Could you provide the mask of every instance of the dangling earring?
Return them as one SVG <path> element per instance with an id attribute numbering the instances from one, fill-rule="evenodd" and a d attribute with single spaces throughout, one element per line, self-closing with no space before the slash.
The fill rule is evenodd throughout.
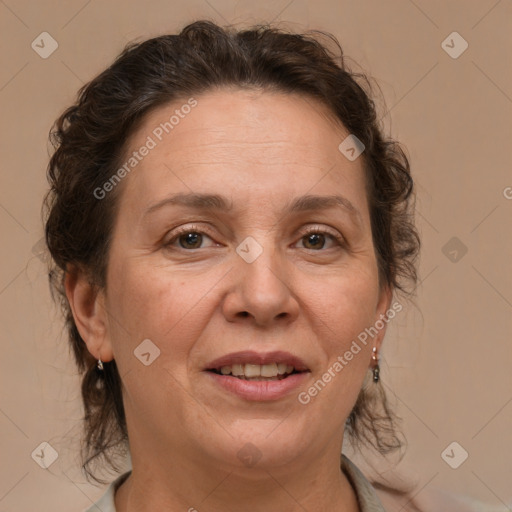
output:
<path id="1" fill-rule="evenodd" d="M 97 363 L 97 368 L 100 370 L 104 370 L 103 362 L 102 362 L 100 358 Z"/>
<path id="2" fill-rule="evenodd" d="M 378 383 L 380 378 L 379 375 L 380 371 L 378 355 L 377 348 L 373 346 L 373 352 L 372 359 L 375 363 L 373 367 L 373 379 L 374 383 Z"/>

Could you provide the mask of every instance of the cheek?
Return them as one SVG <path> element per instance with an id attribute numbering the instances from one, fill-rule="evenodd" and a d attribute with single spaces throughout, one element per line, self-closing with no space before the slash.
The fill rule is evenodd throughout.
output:
<path id="1" fill-rule="evenodd" d="M 372 353 L 373 339 L 367 336 L 364 342 L 365 329 L 374 324 L 376 293 L 374 286 L 369 283 L 363 286 L 355 280 L 348 283 L 343 283 L 337 288 L 336 299 L 328 304 L 327 297 L 323 297 L 323 307 L 318 310 L 318 317 L 322 320 L 317 323 L 317 329 L 322 329 L 319 340 L 322 344 L 325 358 L 311 386 L 304 390 L 301 403 L 307 403 L 318 416 L 333 417 L 334 427 L 339 428 L 338 422 L 345 422 L 356 401 L 368 371 Z"/>
<path id="2" fill-rule="evenodd" d="M 131 365 L 133 352 L 143 340 L 149 339 L 160 349 L 159 365 L 176 367 L 185 361 L 191 347 L 207 321 L 204 311 L 205 298 L 212 286 L 212 281 L 206 276 L 187 277 L 164 267 L 151 265 L 140 260 L 127 258 L 114 267 L 110 274 L 108 306 L 113 321 L 109 324 L 116 359 L 122 358 L 126 366 Z"/>
<path id="3" fill-rule="evenodd" d="M 315 312 L 316 326 L 319 342 L 322 342 L 325 356 L 323 367 L 318 373 L 315 387 L 306 391 L 320 410 L 325 410 L 325 414 L 333 413 L 338 418 L 346 418 L 354 405 L 368 370 L 374 341 L 365 333 L 366 329 L 374 324 L 379 291 L 376 276 L 366 270 L 359 272 L 355 269 L 349 274 L 342 274 L 338 277 L 328 280 L 329 285 L 324 288 L 322 292 L 316 294 Z"/>
<path id="4" fill-rule="evenodd" d="M 314 304 L 315 316 L 319 321 L 318 326 L 326 339 L 330 339 L 329 351 L 338 353 L 346 351 L 353 340 L 367 327 L 374 323 L 379 294 L 377 274 L 364 269 L 360 270 L 354 266 L 326 279 L 321 289 L 316 288 L 313 294 L 310 289 L 309 295 L 314 300 L 309 304 Z"/>
<path id="5" fill-rule="evenodd" d="M 340 337 L 341 346 L 338 348 L 345 349 L 352 341 L 357 339 L 360 334 L 375 321 L 375 316 L 377 301 L 377 292 L 372 286 L 362 287 L 349 287 L 343 289 L 333 310 L 333 315 L 331 319 L 334 325 L 338 325 L 338 329 L 342 334 Z"/>

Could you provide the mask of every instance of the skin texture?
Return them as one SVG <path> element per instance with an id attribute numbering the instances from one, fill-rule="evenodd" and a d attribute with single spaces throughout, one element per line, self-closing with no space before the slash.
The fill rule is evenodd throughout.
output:
<path id="1" fill-rule="evenodd" d="M 337 148 L 349 132 L 328 118 L 326 108 L 311 99 L 293 95 L 239 89 L 214 91 L 195 97 L 199 104 L 175 126 L 118 186 L 122 188 L 110 252 L 106 289 L 95 294 L 81 274 L 69 274 L 66 290 L 80 334 L 95 357 L 107 361 L 115 358 L 121 375 L 133 468 L 133 473 L 115 495 L 117 510 L 228 510 L 275 511 L 358 510 L 355 494 L 339 466 L 345 424 L 371 364 L 372 346 L 380 348 L 385 327 L 305 406 L 296 398 L 326 372 L 365 328 L 374 325 L 390 307 L 391 291 L 380 287 L 365 189 L 362 157 L 350 162 Z M 304 385 L 278 400 L 258 402 L 242 399 L 213 384 L 204 367 L 215 358 L 240 350 L 268 351 L 285 350 L 303 359 L 311 371 Z M 200 210 L 170 205 L 144 216 L 145 208 L 178 192 L 223 194 L 234 205 L 231 211 Z M 308 194 L 325 196 L 339 194 L 349 200 L 360 214 L 351 217 L 343 208 L 290 213 L 283 210 L 292 199 Z M 126 155 L 142 146 L 154 129 L 187 100 L 151 111 L 128 144 Z M 252 264 L 241 258 L 235 249 L 250 235 L 264 250 Z M 160 349 L 160 355 L 147 367 L 134 354 L 135 348 L 147 338 Z M 253 444 L 262 458 L 250 468 L 236 454 L 247 443 Z M 173 238 L 179 226 L 204 233 L 201 239 Z M 309 228 L 317 228 L 326 235 L 315 240 L 306 235 Z M 329 233 L 343 236 L 342 246 Z"/>

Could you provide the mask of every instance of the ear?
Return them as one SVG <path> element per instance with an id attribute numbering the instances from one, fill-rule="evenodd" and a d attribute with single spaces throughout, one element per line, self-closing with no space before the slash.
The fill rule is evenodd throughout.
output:
<path id="1" fill-rule="evenodd" d="M 105 307 L 105 297 L 103 291 L 91 284 L 83 271 L 75 267 L 66 271 L 65 284 L 66 295 L 70 305 L 76 326 L 90 353 L 97 359 L 107 362 L 113 359 L 113 353 L 108 330 L 108 318 L 107 311 Z"/>
<path id="2" fill-rule="evenodd" d="M 378 329 L 378 334 L 376 334 L 373 340 L 373 344 L 380 352 L 383 339 L 386 331 L 387 325 L 390 320 L 387 314 L 390 309 L 393 293 L 393 289 L 387 285 L 381 287 L 375 315 L 374 324 L 377 327 L 383 327 Z"/>

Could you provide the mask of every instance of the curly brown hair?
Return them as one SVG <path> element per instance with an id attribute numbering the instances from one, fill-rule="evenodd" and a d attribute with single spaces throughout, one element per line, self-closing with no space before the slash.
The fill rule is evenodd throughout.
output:
<path id="1" fill-rule="evenodd" d="M 118 471 L 115 456 L 126 451 L 128 437 L 122 398 L 122 384 L 115 361 L 104 363 L 104 371 L 97 371 L 95 358 L 90 354 L 76 327 L 64 287 L 66 274 L 80 268 L 98 290 L 105 286 L 110 241 L 120 190 L 117 186 L 103 201 L 96 198 L 93 192 L 108 180 L 119 166 L 128 140 L 150 111 L 170 102 L 224 87 L 253 88 L 299 95 L 318 100 L 326 106 L 331 115 L 364 144 L 363 160 L 373 239 L 381 283 L 410 297 L 417 283 L 416 262 L 421 243 L 413 222 L 414 194 L 408 158 L 398 143 L 383 135 L 384 130 L 377 116 L 371 82 L 365 74 L 351 71 L 338 41 L 330 34 L 319 31 L 298 34 L 261 24 L 246 30 L 220 27 L 210 21 L 198 21 L 187 25 L 178 35 L 165 35 L 127 46 L 108 68 L 80 89 L 76 103 L 65 110 L 52 127 L 50 138 L 55 150 L 49 162 L 47 174 L 51 188 L 44 199 L 46 242 L 52 257 L 49 270 L 50 287 L 55 300 L 60 300 L 72 349 L 82 380 L 85 434 L 82 455 L 83 469 L 87 477 L 102 483 L 91 470 L 91 463 L 101 461 Z M 347 433 L 354 444 L 363 443 L 385 454 L 403 447 L 396 430 L 397 417 L 388 404 L 383 386 L 379 383 L 363 387 L 346 424 Z"/>

